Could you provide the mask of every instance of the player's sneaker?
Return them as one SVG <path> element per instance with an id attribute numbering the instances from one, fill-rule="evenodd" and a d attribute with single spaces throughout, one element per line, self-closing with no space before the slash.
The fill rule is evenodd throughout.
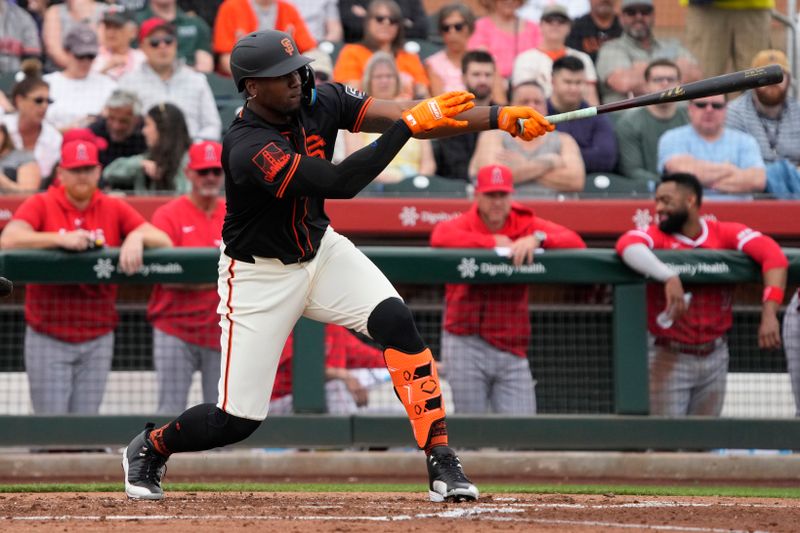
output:
<path id="1" fill-rule="evenodd" d="M 427 458 L 427 463 L 429 478 L 429 493 L 430 501 L 437 502 L 447 501 L 451 502 L 474 501 L 480 496 L 477 488 L 465 475 L 459 459 L 450 447 L 442 446 L 436 446 Z"/>
<path id="2" fill-rule="evenodd" d="M 148 437 L 150 430 L 154 429 L 154 424 L 148 423 L 143 431 L 136 436 L 123 451 L 122 464 L 125 476 L 125 491 L 129 498 L 137 499 L 160 500 L 164 495 L 161 486 L 161 480 L 166 471 L 166 464 L 167 458 L 157 452 Z"/>

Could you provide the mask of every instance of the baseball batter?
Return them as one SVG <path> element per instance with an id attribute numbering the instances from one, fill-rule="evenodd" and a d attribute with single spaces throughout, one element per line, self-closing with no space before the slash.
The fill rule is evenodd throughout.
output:
<path id="1" fill-rule="evenodd" d="M 741 250 L 762 266 L 764 288 L 762 312 L 758 335 L 758 347 L 766 349 L 778 348 L 781 342 L 777 310 L 783 299 L 788 261 L 775 240 L 741 224 L 701 218 L 699 212 L 702 201 L 702 185 L 694 175 L 678 173 L 663 176 L 656 192 L 656 210 L 658 223 L 643 230 L 630 230 L 618 240 L 616 247 L 623 261 L 635 270 L 664 284 L 663 292 L 656 284 L 648 284 L 647 303 L 648 307 L 650 407 L 651 414 L 672 416 L 689 415 L 717 416 L 721 413 L 724 397 L 729 353 L 725 335 L 732 325 L 732 287 L 725 285 L 693 285 L 691 302 L 687 309 L 682 284 L 677 272 L 661 261 L 652 253 L 651 249 L 689 250 L 694 249 L 718 249 Z M 657 315 L 666 309 L 672 323 L 658 323 Z"/>
<path id="2" fill-rule="evenodd" d="M 315 87 L 311 59 L 301 55 L 289 34 L 271 30 L 250 33 L 238 41 L 230 57 L 234 83 L 248 101 L 224 138 L 222 154 L 227 200 L 218 283 L 221 336 L 221 371 L 217 403 L 194 406 L 158 430 L 149 425 L 134 438 L 123 453 L 126 492 L 130 498 L 162 499 L 161 479 L 170 453 L 205 450 L 241 441 L 250 435 L 267 416 L 270 394 L 284 341 L 301 316 L 359 331 L 384 346 L 384 357 L 399 398 L 408 412 L 417 446 L 426 451 L 431 501 L 476 500 L 479 491 L 465 475 L 458 458 L 449 447 L 444 408 L 433 356 L 416 329 L 411 313 L 387 279 L 352 243 L 331 229 L 324 208 L 324 198 L 351 198 L 372 181 L 387 165 L 412 135 L 431 136 L 500 128 L 516 136 L 516 119 L 529 117 L 521 138 L 531 139 L 554 129 L 539 113 L 527 107 L 473 107 L 471 93 L 453 92 L 419 102 L 380 101 L 337 83 Z M 384 132 L 380 138 L 336 165 L 330 163 L 338 130 Z"/>

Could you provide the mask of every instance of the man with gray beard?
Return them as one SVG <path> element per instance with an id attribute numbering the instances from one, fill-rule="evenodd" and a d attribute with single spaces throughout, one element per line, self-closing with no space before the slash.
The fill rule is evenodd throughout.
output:
<path id="1" fill-rule="evenodd" d="M 451 179 L 469 181 L 468 167 L 477 143 L 478 133 L 475 132 L 434 140 L 434 151 L 437 167 L 437 175 Z M 462 77 L 467 91 L 475 95 L 476 105 L 487 106 L 493 105 L 491 98 L 496 67 L 493 57 L 488 52 L 480 50 L 474 50 L 466 53 L 462 60 Z"/>
<path id="2" fill-rule="evenodd" d="M 781 50 L 763 50 L 756 55 L 752 63 L 753 68 L 763 67 L 770 64 L 778 64 L 784 69 L 784 78 L 781 83 L 757 88 L 744 93 L 730 104 L 726 122 L 727 127 L 743 131 L 753 136 L 757 141 L 766 166 L 767 182 L 766 191 L 778 197 L 797 198 L 800 193 L 800 173 L 797 168 L 800 163 L 800 104 L 793 98 L 786 98 L 790 91 L 791 77 L 788 59 Z"/>

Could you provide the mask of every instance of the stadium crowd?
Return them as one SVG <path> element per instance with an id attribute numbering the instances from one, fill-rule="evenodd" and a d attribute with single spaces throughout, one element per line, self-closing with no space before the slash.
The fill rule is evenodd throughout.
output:
<path id="1" fill-rule="evenodd" d="M 0 3 L 0 118 L 14 147 L 3 152 L 0 190 L 11 192 L 44 190 L 52 182 L 64 133 L 88 127 L 99 140 L 103 188 L 140 193 L 153 191 L 185 193 L 187 182 L 181 171 L 191 142 L 220 139 L 243 103 L 230 78 L 229 56 L 236 39 L 256 29 L 273 28 L 291 33 L 300 51 L 312 55 L 318 83 L 342 82 L 381 98 L 409 99 L 469 88 L 482 103 L 541 102 L 542 113 L 555 114 L 659 90 L 723 72 L 729 63 L 735 69 L 778 63 L 790 72 L 786 54 L 770 48 L 770 0 L 700 3 L 686 0 L 686 32 L 682 39 L 657 37 L 655 30 L 663 2 L 628 0 L 488 0 L 444 5 L 420 0 L 64 0 L 5 0 Z M 491 161 L 511 167 L 521 195 L 536 196 L 581 192 L 652 193 L 661 170 L 696 167 L 710 197 L 718 195 L 794 197 L 800 191 L 799 156 L 794 140 L 800 130 L 796 99 L 792 98 L 790 75 L 783 84 L 716 101 L 660 106 L 558 124 L 558 132 L 532 147 L 493 132 L 444 141 L 411 142 L 369 191 L 463 192 L 475 181 L 477 168 Z M 371 140 L 369 135 L 342 135 L 336 143 L 339 159 Z M 429 176 L 421 190 L 401 185 L 419 175 Z M 735 27 L 742 27 L 731 47 L 708 45 L 729 40 Z M 29 160 L 38 162 L 38 177 Z"/>

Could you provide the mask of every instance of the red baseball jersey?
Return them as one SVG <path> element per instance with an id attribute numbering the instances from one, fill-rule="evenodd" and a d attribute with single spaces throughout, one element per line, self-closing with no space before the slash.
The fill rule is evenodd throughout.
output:
<path id="1" fill-rule="evenodd" d="M 711 219 L 700 219 L 701 233 L 694 239 L 681 234 L 668 234 L 661 231 L 657 225 L 652 225 L 645 230 L 632 230 L 622 235 L 615 246 L 620 256 L 626 247 L 635 243 L 643 243 L 652 249 L 684 250 L 699 249 L 723 249 L 743 251 L 760 264 L 764 272 L 773 268 L 786 267 L 788 262 L 780 247 L 773 239 L 740 223 L 718 221 Z M 723 335 L 732 326 L 732 298 L 733 286 L 724 284 L 694 285 L 684 288 L 693 295 L 688 312 L 669 329 L 660 328 L 656 322 L 657 315 L 665 309 L 666 304 L 662 284 L 649 284 L 647 288 L 648 328 L 653 335 L 664 337 L 686 344 L 705 344 Z"/>
<path id="2" fill-rule="evenodd" d="M 446 284 L 444 330 L 457 335 L 479 335 L 491 345 L 521 357 L 526 357 L 531 331 L 528 309 L 528 286 L 516 284 L 503 285 L 465 284 Z M 536 217 L 530 208 L 514 203 L 505 225 L 499 232 L 514 240 L 541 231 L 547 236 L 541 246 L 546 249 L 555 248 L 585 248 L 585 243 L 574 231 L 547 220 Z M 434 227 L 431 237 L 431 245 L 435 247 L 466 248 L 495 248 L 495 239 L 479 215 L 477 205 L 473 205 L 468 211 L 450 220 L 441 222 Z"/>
<path id="3" fill-rule="evenodd" d="M 220 349 L 220 330 L 217 309 L 219 298 L 216 288 L 198 290 L 158 284 L 154 286 L 149 302 L 147 316 L 153 326 L 188 343 L 215 349 Z M 197 207 L 188 196 L 182 196 L 165 204 L 156 210 L 152 218 L 152 223 L 169 235 L 175 247 L 219 247 L 221 243 L 221 234 L 225 213 L 225 199 L 218 199 L 214 212 L 210 216 Z"/>
<path id="4" fill-rule="evenodd" d="M 325 367 L 340 368 L 386 368 L 382 350 L 373 347 L 364 343 L 342 326 L 327 324 L 325 328 Z M 293 335 L 290 334 L 282 352 L 273 388 L 271 399 L 274 400 L 292 393 L 292 365 L 291 360 L 293 351 L 292 347 Z"/>
<path id="5" fill-rule="evenodd" d="M 84 342 L 113 331 L 118 321 L 115 305 L 117 286 L 108 284 L 94 284 L 50 285 L 29 284 L 26 289 L 25 315 L 27 324 L 37 331 L 67 342 Z M 110 197 L 99 191 L 95 192 L 88 206 L 83 210 L 79 210 L 68 200 L 63 186 L 57 186 L 32 196 L 23 202 L 14 214 L 13 219 L 26 222 L 39 232 L 65 232 L 82 229 L 92 232 L 98 240 L 112 247 L 120 246 L 125 236 L 145 222 L 144 218 L 133 208 L 121 199 Z"/>

